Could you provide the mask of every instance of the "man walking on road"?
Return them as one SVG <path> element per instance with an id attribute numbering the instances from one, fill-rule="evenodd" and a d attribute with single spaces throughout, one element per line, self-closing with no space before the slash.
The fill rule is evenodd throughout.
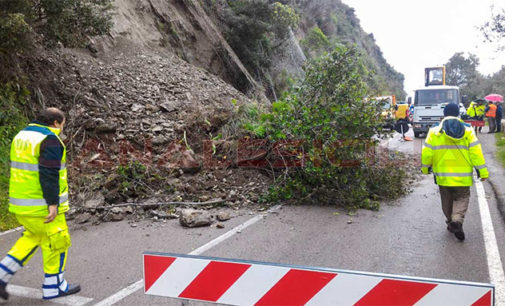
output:
<path id="1" fill-rule="evenodd" d="M 447 229 L 461 241 L 465 239 L 463 228 L 464 217 L 468 208 L 470 196 L 470 187 L 473 183 L 473 169 L 475 168 L 479 177 L 483 181 L 489 176 L 482 150 L 481 145 L 473 129 L 459 118 L 459 108 L 457 104 L 451 103 L 444 108 L 444 118 L 438 126 L 430 128 L 422 150 L 422 173 L 429 174 L 432 169 L 436 184 L 439 185 L 443 212 L 446 218 Z"/>
<path id="2" fill-rule="evenodd" d="M 64 213 L 69 210 L 66 159 L 66 149 L 59 135 L 65 123 L 65 118 L 63 112 L 55 108 L 49 108 L 41 112 L 37 119 L 16 135 L 11 145 L 11 162 L 9 196 L 9 211 L 14 214 L 19 222 L 24 228 L 22 235 L 5 257 L 0 262 L 0 299 L 8 300 L 6 288 L 11 277 L 31 259 L 39 246 L 42 252 L 45 277 L 43 285 L 43 299 L 51 299 L 80 292 L 80 285 L 69 285 L 64 278 L 64 272 L 67 259 L 68 249 L 71 243 Z"/>

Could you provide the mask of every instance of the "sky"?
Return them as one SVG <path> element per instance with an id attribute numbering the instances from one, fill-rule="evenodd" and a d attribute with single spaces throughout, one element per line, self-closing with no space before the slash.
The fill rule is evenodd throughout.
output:
<path id="1" fill-rule="evenodd" d="M 478 71 L 486 75 L 496 72 L 505 64 L 505 52 L 496 53 L 497 45 L 483 42 L 484 39 L 478 28 L 490 19 L 492 11 L 498 12 L 501 8 L 505 8 L 505 0 L 489 0 L 341 0 L 347 5 L 354 8 L 356 16 L 360 19 L 360 23 L 365 32 L 372 33 L 386 60 L 396 70 L 405 76 L 404 87 L 408 94 L 413 90 L 424 85 L 424 68 L 444 65 L 457 52 L 471 53 L 477 55 L 480 61 Z"/>

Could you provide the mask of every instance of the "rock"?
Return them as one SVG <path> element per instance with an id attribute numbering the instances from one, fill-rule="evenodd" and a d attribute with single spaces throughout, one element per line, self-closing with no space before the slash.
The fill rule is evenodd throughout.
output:
<path id="1" fill-rule="evenodd" d="M 192 150 L 188 150 L 181 144 L 176 143 L 172 143 L 167 150 L 164 155 L 167 159 L 169 169 L 170 168 L 179 168 L 185 173 L 189 173 L 193 174 L 198 172 L 201 168 L 201 164 L 197 156 Z"/>
<path id="2" fill-rule="evenodd" d="M 75 218 L 74 222 L 78 224 L 83 224 L 87 222 L 91 219 L 92 215 L 89 213 L 84 213 L 80 215 L 79 215 Z"/>
<path id="3" fill-rule="evenodd" d="M 152 141 L 152 144 L 158 146 L 158 145 L 162 145 L 166 144 L 171 141 L 170 140 L 169 138 L 162 135 L 161 135 L 154 137 Z"/>
<path id="4" fill-rule="evenodd" d="M 211 214 L 207 211 L 201 210 L 187 209 L 181 211 L 179 219 L 181 225 L 183 226 L 192 228 L 193 227 L 210 226 L 212 222 L 212 218 Z"/>
<path id="5" fill-rule="evenodd" d="M 219 221 L 226 221 L 230 219 L 231 219 L 231 214 L 229 212 L 223 211 L 221 212 L 220 212 L 216 215 L 216 219 Z"/>
<path id="6" fill-rule="evenodd" d="M 129 214 L 133 214 L 133 207 L 131 206 L 127 206 L 123 208 L 123 212 Z"/>
<path id="7" fill-rule="evenodd" d="M 175 104 L 167 101 L 159 105 L 162 111 L 168 112 L 172 112 L 177 110 Z"/>
<path id="8" fill-rule="evenodd" d="M 124 219 L 124 215 L 120 213 L 116 214 L 112 214 L 112 215 L 111 221 L 117 222 L 118 221 L 122 221 Z"/>
<path id="9" fill-rule="evenodd" d="M 115 133 L 117 129 L 117 125 L 114 123 L 105 123 L 98 125 L 95 129 L 95 133 L 100 134 L 106 134 Z"/>
<path id="10" fill-rule="evenodd" d="M 231 190 L 229 193 L 229 194 L 228 198 L 232 201 L 234 201 L 238 199 L 238 195 L 236 190 Z"/>
<path id="11" fill-rule="evenodd" d="M 168 215 L 165 211 L 159 210 L 152 210 L 151 213 L 153 216 L 160 218 L 158 219 L 165 219 L 169 218 L 169 213 Z"/>
<path id="12" fill-rule="evenodd" d="M 219 222 L 216 226 L 216 227 L 221 229 L 226 227 L 225 226 L 225 225 L 220 223 Z"/>
<path id="13" fill-rule="evenodd" d="M 122 209 L 118 207 L 114 207 L 109 211 L 112 211 L 110 212 L 114 214 L 118 214 L 122 213 Z"/>
<path id="14" fill-rule="evenodd" d="M 144 108 L 144 106 L 140 104 L 135 103 L 135 105 L 134 103 L 131 107 L 131 111 L 136 113 L 142 111 Z"/>
<path id="15" fill-rule="evenodd" d="M 84 208 L 92 210 L 95 210 L 97 207 L 102 206 L 104 205 L 105 199 L 102 193 L 100 192 L 95 193 L 92 198 L 84 202 Z"/>
<path id="16" fill-rule="evenodd" d="M 152 132 L 154 133 L 163 131 L 163 126 L 157 125 L 153 128 L 152 127 Z"/>

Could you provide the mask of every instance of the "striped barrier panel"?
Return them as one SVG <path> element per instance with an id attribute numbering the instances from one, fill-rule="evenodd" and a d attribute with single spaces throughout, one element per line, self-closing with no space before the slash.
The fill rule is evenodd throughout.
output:
<path id="1" fill-rule="evenodd" d="M 487 284 L 419 278 L 358 272 L 323 268 L 315 268 L 228 259 L 176 254 L 144 253 L 144 286 L 145 294 L 175 298 L 204 301 L 232 305 L 397 305 L 404 305 L 485 306 L 494 305 L 494 285 Z"/>

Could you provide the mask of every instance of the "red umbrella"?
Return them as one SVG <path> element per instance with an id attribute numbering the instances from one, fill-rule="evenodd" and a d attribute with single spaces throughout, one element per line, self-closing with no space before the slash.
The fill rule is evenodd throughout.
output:
<path id="1" fill-rule="evenodd" d="M 498 94 L 490 94 L 485 97 L 486 100 L 494 102 L 503 102 L 503 96 Z"/>

